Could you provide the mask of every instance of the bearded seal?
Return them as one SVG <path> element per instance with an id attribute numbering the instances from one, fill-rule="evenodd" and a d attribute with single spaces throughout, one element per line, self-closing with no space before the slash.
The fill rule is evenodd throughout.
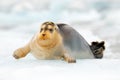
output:
<path id="1" fill-rule="evenodd" d="M 56 24 L 52 22 L 44 22 L 41 26 L 40 31 L 36 34 L 35 35 L 30 41 L 29 43 L 22 47 L 17 49 L 17 50 L 14 51 L 13 56 L 17 59 L 24 57 L 29 53 L 31 52 L 35 58 L 36 57 L 38 59 L 63 59 L 69 63 L 73 63 L 74 62 L 75 64 L 77 58 L 78 59 L 91 59 L 95 58 L 95 57 L 90 46 L 84 38 L 74 29 L 68 25 L 66 24 Z M 92 44 L 91 46 L 93 46 Z"/>

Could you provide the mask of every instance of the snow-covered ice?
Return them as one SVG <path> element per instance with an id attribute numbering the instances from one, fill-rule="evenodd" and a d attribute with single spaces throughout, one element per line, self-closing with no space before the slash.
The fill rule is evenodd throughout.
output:
<path id="1" fill-rule="evenodd" d="M 46 80 L 50 80 L 48 79 L 57 80 L 65 79 L 68 80 L 74 80 L 72 79 L 79 80 L 81 79 L 86 80 L 90 80 L 88 79 L 97 80 L 95 79 L 100 80 L 119 80 L 120 78 L 119 76 L 120 72 L 120 67 L 119 69 L 120 61 L 118 60 L 113 60 L 115 59 L 109 60 L 110 59 L 94 60 L 77 60 L 77 63 L 73 64 L 69 64 L 63 61 L 57 60 L 37 60 L 30 58 L 30 59 L 28 58 L 19 60 L 15 60 L 11 58 L 12 59 L 8 58 L 10 59 L 4 59 L 4 61 L 0 62 L 2 64 L 0 68 L 0 80 L 9 80 L 7 79 L 14 80 L 41 80 L 39 79 Z"/>
<path id="2" fill-rule="evenodd" d="M 120 43 L 120 25 L 119 21 L 120 19 L 119 15 L 120 11 L 119 0 L 109 0 L 111 1 L 105 0 L 107 1 L 101 0 L 64 0 L 66 1 L 55 0 L 49 1 L 51 0 L 19 0 L 0 0 L 0 80 L 51 80 L 62 80 L 60 79 L 67 80 L 90 80 L 88 79 L 95 80 L 120 80 L 120 51 L 119 47 Z M 41 23 L 45 21 L 50 21 L 48 20 L 58 23 L 64 22 L 69 24 L 70 25 L 75 29 L 87 40 L 89 44 L 93 41 L 100 41 L 104 40 L 105 42 L 106 50 L 105 50 L 103 59 L 77 59 L 77 63 L 74 63 L 70 64 L 64 61 L 60 60 L 38 60 L 34 58 L 31 54 L 29 54 L 24 58 L 17 60 L 12 57 L 14 50 L 26 44 L 39 29 Z"/>

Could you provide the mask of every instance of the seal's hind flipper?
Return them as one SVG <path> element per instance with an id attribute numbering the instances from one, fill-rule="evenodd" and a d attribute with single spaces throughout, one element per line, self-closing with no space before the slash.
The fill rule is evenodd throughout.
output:
<path id="1" fill-rule="evenodd" d="M 103 58 L 103 52 L 105 49 L 105 45 L 104 47 L 105 42 L 103 41 L 99 42 L 95 41 L 97 42 L 92 42 L 90 46 L 91 50 L 93 53 L 95 58 L 100 58 L 98 59 Z"/>

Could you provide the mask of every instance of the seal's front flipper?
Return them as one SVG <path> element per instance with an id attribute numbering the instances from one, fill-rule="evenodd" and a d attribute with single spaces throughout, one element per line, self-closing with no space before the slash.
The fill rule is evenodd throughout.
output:
<path id="1" fill-rule="evenodd" d="M 14 51 L 13 56 L 16 60 L 17 59 L 24 57 L 30 52 L 30 47 L 28 43 L 26 46 L 25 44 L 25 46 L 18 49 Z"/>
<path id="2" fill-rule="evenodd" d="M 93 53 L 95 58 L 100 58 L 98 59 L 103 58 L 103 52 L 105 49 L 105 44 L 104 46 L 105 42 L 103 41 L 99 42 L 95 41 L 97 42 L 92 42 L 90 46 L 91 50 Z"/>
<path id="3" fill-rule="evenodd" d="M 76 63 L 76 60 L 67 53 L 66 52 L 63 56 L 64 60 L 68 62 L 69 63 Z"/>

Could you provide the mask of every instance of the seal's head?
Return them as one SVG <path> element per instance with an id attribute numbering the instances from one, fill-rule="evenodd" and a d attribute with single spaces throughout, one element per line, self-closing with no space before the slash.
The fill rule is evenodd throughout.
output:
<path id="1" fill-rule="evenodd" d="M 52 22 L 44 22 L 41 26 L 40 31 L 38 37 L 40 44 L 48 45 L 49 44 L 53 42 L 57 42 L 55 41 L 58 40 L 58 34 L 59 36 L 58 29 L 57 25 Z"/>
<path id="2" fill-rule="evenodd" d="M 40 30 L 40 35 L 39 36 L 40 40 L 49 40 L 55 37 L 57 30 L 57 26 L 52 22 L 46 22 L 42 24 Z"/>

